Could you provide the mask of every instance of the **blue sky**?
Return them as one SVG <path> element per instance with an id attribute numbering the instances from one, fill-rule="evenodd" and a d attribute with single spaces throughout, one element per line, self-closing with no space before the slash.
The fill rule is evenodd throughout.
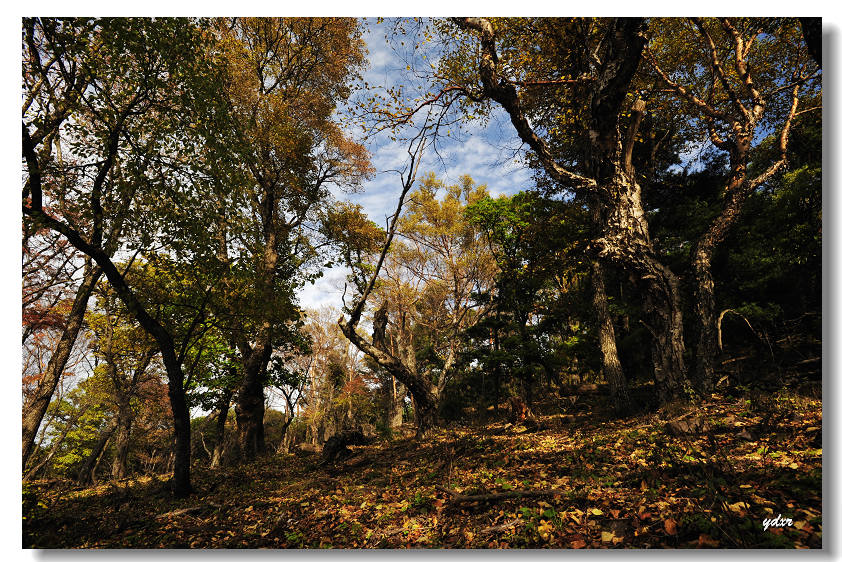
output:
<path id="1" fill-rule="evenodd" d="M 421 160 L 420 175 L 432 172 L 446 181 L 455 181 L 462 175 L 468 174 L 479 184 L 487 185 L 492 195 L 516 193 L 533 185 L 530 172 L 522 163 L 517 152 L 521 145 L 512 126 L 501 110 L 496 109 L 487 123 L 481 124 L 475 121 L 462 127 L 461 131 L 454 131 L 454 138 L 439 138 L 438 155 L 428 149 Z M 386 217 L 393 214 L 401 188 L 399 176 L 388 170 L 400 170 L 406 166 L 407 149 L 405 143 L 390 141 L 385 133 L 368 142 L 372 162 L 378 173 L 365 184 L 361 192 L 348 194 L 338 190 L 333 191 L 336 198 L 362 205 L 371 220 L 384 226 Z M 392 85 L 402 80 L 406 70 L 406 64 L 383 36 L 391 31 L 389 20 L 380 24 L 370 19 L 365 36 L 369 51 L 369 68 L 364 72 L 363 80 L 373 87 Z M 338 267 L 324 271 L 324 276 L 314 284 L 306 286 L 300 294 L 301 306 L 311 309 L 326 306 L 340 308 L 346 270 Z"/>

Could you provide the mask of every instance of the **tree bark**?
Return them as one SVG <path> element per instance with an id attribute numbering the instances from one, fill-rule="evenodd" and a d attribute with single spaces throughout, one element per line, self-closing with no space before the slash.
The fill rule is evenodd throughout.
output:
<path id="1" fill-rule="evenodd" d="M 102 273 L 101 268 L 97 267 L 87 257 L 82 281 L 78 289 L 59 342 L 51 356 L 46 369 L 40 382 L 34 398 L 26 407 L 22 427 L 22 468 L 24 468 L 34 448 L 35 437 L 57 386 L 63 373 L 83 323 L 89 299 Z"/>
<path id="2" fill-rule="evenodd" d="M 230 407 L 231 391 L 225 393 L 219 404 L 219 413 L 216 420 L 216 438 L 210 464 L 211 469 L 221 466 L 226 442 L 225 427 Z"/>
<path id="3" fill-rule="evenodd" d="M 111 475 L 114 480 L 118 480 L 127 476 L 127 462 L 131 432 L 131 428 L 134 416 L 128 400 L 121 400 L 118 407 L 117 422 L 115 442 L 115 454 L 112 466 Z"/>
<path id="4" fill-rule="evenodd" d="M 618 357 L 614 329 L 609 309 L 604 283 L 603 269 L 599 259 L 595 259 L 592 264 L 593 304 L 599 326 L 599 338 L 600 348 L 603 360 L 603 370 L 610 389 L 611 399 L 615 412 L 622 413 L 628 410 L 630 402 L 626 380 Z"/>
<path id="5" fill-rule="evenodd" d="M 601 62 L 591 99 L 590 132 L 591 166 L 596 184 L 595 192 L 602 237 L 594 243 L 601 255 L 641 280 L 648 316 L 648 327 L 651 334 L 654 377 L 661 404 L 685 397 L 686 375 L 684 360 L 683 324 L 678 280 L 671 271 L 657 260 L 650 239 L 639 186 L 631 161 L 634 139 L 646 105 L 639 99 L 633 104 L 631 122 L 626 132 L 624 144 L 620 132 L 620 111 L 631 80 L 639 65 L 645 40 L 642 34 L 646 26 L 639 18 L 619 18 L 611 23 L 597 53 Z"/>
<path id="6" fill-rule="evenodd" d="M 394 430 L 400 427 L 403 423 L 403 404 L 405 395 L 405 391 L 401 387 L 403 386 L 393 377 L 387 374 L 388 380 L 385 385 L 387 390 L 386 397 L 387 402 L 386 415 L 386 425 L 390 430 Z"/>
<path id="7" fill-rule="evenodd" d="M 695 276 L 695 312 L 697 325 L 692 378 L 697 391 L 703 395 L 711 392 L 715 381 L 713 370 L 717 356 L 714 281 L 711 271 L 711 263 L 715 250 L 738 221 L 746 200 L 755 189 L 774 175 L 785 165 L 789 132 L 798 108 L 800 83 L 807 76 L 793 76 L 791 104 L 778 136 L 780 158 L 751 180 L 746 179 L 754 135 L 767 107 L 767 101 L 753 80 L 747 56 L 752 40 L 746 40 L 726 17 L 719 21 L 733 42 L 733 62 L 735 74 L 726 73 L 718 57 L 715 43 L 701 19 L 693 19 L 711 55 L 710 64 L 716 72 L 714 81 L 710 87 L 720 86 L 729 93 L 730 106 L 713 106 L 713 98 L 703 101 L 671 79 L 650 55 L 650 60 L 656 71 L 673 91 L 697 108 L 708 123 L 709 140 L 718 148 L 729 152 L 730 170 L 722 209 L 696 244 L 692 259 L 692 265 Z M 722 138 L 714 122 L 726 123 L 729 129 L 727 138 Z M 806 40 L 810 42 L 809 32 L 815 30 L 809 21 L 802 21 Z M 738 90 L 747 94 L 751 102 L 750 107 L 735 94 Z M 735 77 L 738 83 L 731 84 Z"/>
<path id="8" fill-rule="evenodd" d="M 242 382 L 238 390 L 235 408 L 237 428 L 237 443 L 240 457 L 249 461 L 265 451 L 265 444 L 263 420 L 265 411 L 265 400 L 262 376 L 266 366 L 268 348 L 261 353 L 254 351 L 249 356 L 244 365 L 244 374 Z"/>

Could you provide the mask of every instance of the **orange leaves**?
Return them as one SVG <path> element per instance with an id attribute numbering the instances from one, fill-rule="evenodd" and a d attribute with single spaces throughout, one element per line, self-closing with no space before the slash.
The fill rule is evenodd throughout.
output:
<path id="1" fill-rule="evenodd" d="M 624 458 L 630 469 L 618 471 L 616 449 L 610 446 L 627 427 L 603 424 L 554 435 L 489 435 L 463 428 L 441 432 L 424 442 L 398 440 L 362 447 L 354 461 L 331 473 L 314 466 L 309 460 L 286 456 L 225 469 L 226 478 L 215 493 L 202 500 L 224 504 L 226 508 L 180 515 L 192 525 L 190 532 L 177 534 L 178 518 L 167 528 L 143 527 L 132 535 L 94 536 L 93 531 L 76 524 L 60 538 L 65 545 L 132 546 L 191 544 L 204 547 L 259 546 L 274 548 L 310 548 L 331 546 L 346 548 L 646 548 L 821 547 L 821 497 L 777 482 L 776 468 L 792 479 L 791 468 L 770 464 L 768 482 L 736 479 L 723 485 L 726 501 L 706 511 L 710 498 L 695 504 L 699 488 L 705 485 L 702 472 L 688 472 L 679 478 Z M 550 497 L 515 497 L 499 501 L 459 505 L 435 487 L 443 487 L 466 494 L 551 488 L 564 493 Z M 55 502 L 56 516 L 67 522 L 71 511 L 81 522 L 114 522 L 113 514 L 89 511 L 86 505 L 100 506 L 109 496 L 96 504 L 84 504 L 77 498 Z M 182 508 L 183 504 L 165 503 L 133 488 L 132 520 L 143 520 L 143 513 L 156 514 Z M 792 519 L 794 525 L 762 531 L 763 508 L 774 499 L 774 511 Z M 796 458 L 804 470 L 818 470 L 821 460 L 790 447 L 786 454 Z M 444 460 L 454 448 L 461 452 L 451 471 Z M 208 487 L 200 470 L 195 484 L 200 490 Z M 730 524 L 746 524 L 737 536 L 729 531 Z M 803 419 L 797 432 L 821 420 Z M 650 486 L 641 491 L 639 483 L 645 477 Z M 247 490 L 238 484 L 243 480 L 253 483 Z M 649 440 L 639 445 L 653 450 Z M 584 458 L 594 468 L 586 470 Z"/>

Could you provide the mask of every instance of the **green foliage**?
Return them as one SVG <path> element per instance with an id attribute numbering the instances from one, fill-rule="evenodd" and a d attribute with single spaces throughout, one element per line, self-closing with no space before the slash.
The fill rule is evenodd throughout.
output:
<path id="1" fill-rule="evenodd" d="M 475 338 L 472 353 L 464 362 L 479 361 L 476 370 L 493 375 L 495 392 L 509 381 L 517 381 L 521 389 L 512 389 L 517 395 L 524 391 L 529 397 L 537 373 L 543 373 L 546 380 L 558 380 L 559 370 L 586 367 L 594 350 L 588 327 L 589 315 L 573 312 L 576 308 L 589 310 L 581 281 L 587 270 L 584 247 L 588 229 L 583 211 L 573 202 L 543 198 L 533 192 L 521 192 L 511 197 L 485 198 L 468 207 L 465 214 L 471 222 L 482 228 L 490 244 L 499 270 L 493 288 L 479 298 L 493 304 L 493 314 L 488 315 L 467 334 Z"/>

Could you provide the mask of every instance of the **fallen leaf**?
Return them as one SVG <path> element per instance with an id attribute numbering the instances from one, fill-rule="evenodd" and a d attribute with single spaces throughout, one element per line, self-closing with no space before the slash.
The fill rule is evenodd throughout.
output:
<path id="1" fill-rule="evenodd" d="M 664 527 L 667 534 L 673 536 L 677 534 L 677 522 L 671 518 L 664 521 Z"/>
<path id="2" fill-rule="evenodd" d="M 602 531 L 601 536 L 602 543 L 603 542 L 611 542 L 614 537 L 615 536 L 613 532 Z"/>
<path id="3" fill-rule="evenodd" d="M 738 502 L 731 504 L 726 504 L 729 510 L 735 513 L 740 513 L 748 511 L 750 505 L 745 502 Z"/>
<path id="4" fill-rule="evenodd" d="M 570 543 L 570 544 L 572 548 L 577 549 L 585 548 L 587 543 L 583 540 L 575 540 Z"/>
<path id="5" fill-rule="evenodd" d="M 719 540 L 712 539 L 709 535 L 705 534 L 700 534 L 698 541 L 698 548 L 703 548 L 701 547 L 708 546 L 714 548 L 719 548 L 720 544 Z"/>

